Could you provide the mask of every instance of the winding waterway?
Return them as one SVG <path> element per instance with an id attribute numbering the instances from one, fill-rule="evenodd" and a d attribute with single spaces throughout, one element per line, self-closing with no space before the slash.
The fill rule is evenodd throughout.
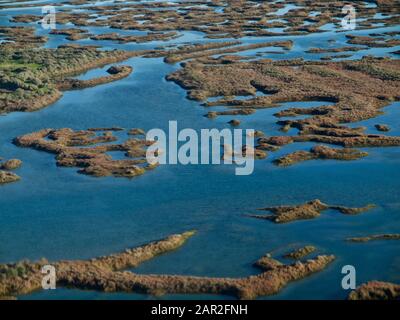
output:
<path id="1" fill-rule="evenodd" d="M 46 128 L 60 128 L 85 129 L 91 127 L 158 128 L 167 129 L 169 120 L 177 120 L 179 128 L 228 128 L 229 116 L 211 120 L 203 116 L 208 111 L 199 102 L 188 100 L 184 90 L 172 82 L 167 82 L 164 77 L 179 68 L 179 64 L 169 66 L 160 58 L 137 57 L 124 62 L 135 69 L 131 75 L 119 81 L 77 91 L 65 92 L 63 98 L 52 105 L 34 113 L 14 113 L 0 116 L 0 156 L 21 159 L 24 165 L 15 172 L 22 177 L 22 181 L 0 187 L 0 263 L 45 257 L 50 260 L 67 259 L 83 259 L 115 252 L 175 233 L 196 229 L 199 233 L 178 250 L 145 263 L 134 270 L 139 273 L 176 274 L 236 277 L 259 273 L 251 264 L 267 252 L 280 254 L 295 246 L 311 244 L 318 248 L 318 253 L 334 254 L 337 258 L 327 269 L 306 279 L 292 283 L 277 295 L 265 299 L 343 299 L 349 293 L 341 288 L 341 266 L 349 264 L 356 266 L 358 284 L 373 279 L 400 283 L 400 249 L 397 241 L 380 241 L 358 244 L 344 241 L 347 237 L 381 233 L 400 233 L 400 147 L 366 148 L 370 156 L 357 161 L 343 162 L 332 160 L 303 162 L 287 168 L 276 167 L 270 161 L 294 150 L 308 150 L 314 143 L 292 144 L 255 163 L 254 173 L 249 176 L 234 176 L 234 166 L 199 165 L 195 166 L 165 165 L 134 179 L 106 177 L 98 178 L 77 174 L 76 168 L 57 167 L 52 154 L 17 147 L 11 143 L 14 137 Z M 280 225 L 244 216 L 258 207 L 302 203 L 317 198 L 327 203 L 358 207 L 370 203 L 376 204 L 377 208 L 360 216 L 346 216 L 330 210 L 317 219 Z M 321 55 L 304 53 L 308 48 L 328 46 L 327 39 L 335 37 L 337 47 L 344 45 L 346 33 L 327 32 L 303 36 L 242 38 L 243 44 L 290 39 L 294 41 L 294 48 L 282 55 L 266 53 L 264 57 L 275 59 L 295 58 L 318 59 Z M 70 298 L 109 299 L 145 299 L 149 296 L 134 294 L 107 294 L 89 291 L 59 289 L 54 291 L 44 291 L 21 297 L 32 299 Z M 108 41 L 81 40 L 77 43 L 102 45 L 106 49 L 117 48 L 131 50 L 153 48 L 163 44 L 209 41 L 199 32 L 183 32 L 183 37 L 165 42 L 153 42 L 142 44 L 118 44 Z M 270 134 L 280 134 L 273 114 L 283 107 L 258 111 L 250 116 L 239 117 L 243 128 L 254 128 Z M 390 135 L 400 135 L 400 103 L 392 103 L 381 117 L 355 124 L 366 126 L 372 134 L 376 123 L 386 123 L 392 128 Z M 8 19 L 14 14 L 39 13 L 36 8 L 0 10 L 0 25 L 9 25 Z M 355 52 L 352 60 L 367 54 L 395 57 L 390 53 L 400 48 L 399 47 L 371 49 Z M 397 27 L 350 31 L 356 35 L 397 30 Z M 65 42 L 64 37 L 51 35 L 47 47 L 55 47 Z M 160 299 L 185 298 L 210 298 L 210 296 L 167 295 Z M 106 67 L 88 72 L 82 79 L 105 74 Z M 310 107 L 323 104 L 323 102 L 300 102 L 285 105 Z M 48 30 L 39 29 L 37 34 L 47 34 Z M 239 54 L 255 54 L 257 50 Z"/>

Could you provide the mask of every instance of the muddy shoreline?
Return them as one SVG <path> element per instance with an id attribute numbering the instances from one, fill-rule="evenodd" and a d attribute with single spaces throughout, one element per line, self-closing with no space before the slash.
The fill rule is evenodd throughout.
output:
<path id="1" fill-rule="evenodd" d="M 376 120 L 373 133 L 356 123 L 381 117 L 384 108 L 400 100 L 400 62 L 392 55 L 397 53 L 400 43 L 399 32 L 373 30 L 398 26 L 399 12 L 393 5 L 399 1 L 355 2 L 359 20 L 357 32 L 343 34 L 344 41 L 332 39 L 340 36 L 341 9 L 346 1 L 305 1 L 263 2 L 214 0 L 192 3 L 140 2 L 124 4 L 98 5 L 89 0 L 64 2 L 57 17 L 60 29 L 37 33 L 41 16 L 32 14 L 10 15 L 10 25 L 0 26 L 0 70 L 0 113 L 6 117 L 13 112 L 29 112 L 43 109 L 61 99 L 64 91 L 82 90 L 142 74 L 130 58 L 159 59 L 170 70 L 165 78 L 171 86 L 178 86 L 186 91 L 187 98 L 205 110 L 203 120 L 242 129 L 248 125 L 247 118 L 256 118 L 262 109 L 279 108 L 285 103 L 325 101 L 326 105 L 307 108 L 288 107 L 273 114 L 282 134 L 272 134 L 264 128 L 255 128 L 255 158 L 261 162 L 277 152 L 284 151 L 271 161 L 282 170 L 296 170 L 302 162 L 361 161 L 370 154 L 362 148 L 400 147 L 400 135 L 390 134 L 395 127 Z M 319 249 L 312 244 L 300 245 L 276 259 L 268 252 L 253 264 L 261 272 L 252 276 L 234 277 L 215 277 L 167 274 L 142 274 L 126 271 L 161 254 L 170 252 L 182 246 L 195 232 L 184 232 L 119 253 L 86 260 L 59 260 L 52 262 L 58 271 L 58 284 L 62 287 L 103 292 L 133 292 L 158 296 L 166 294 L 207 294 L 226 295 L 241 299 L 250 299 L 277 294 L 288 284 L 327 269 L 335 259 L 336 252 L 326 247 L 328 254 L 315 255 Z M 119 123 L 91 124 L 80 129 L 54 126 L 46 124 L 12 138 L 15 146 L 51 154 L 57 166 L 73 168 L 79 173 L 95 177 L 132 178 L 143 175 L 157 167 L 146 162 L 145 151 L 154 142 L 145 140 L 146 130 L 133 127 L 143 125 L 134 120 L 128 130 L 118 127 Z M 296 205 L 271 206 L 269 198 L 263 199 L 264 210 L 272 214 L 251 214 L 247 216 L 280 224 L 296 225 L 297 221 L 317 218 L 328 209 L 346 216 L 364 213 L 367 220 L 375 205 L 353 201 L 361 207 L 330 205 L 310 197 Z M 0 299 L 29 294 L 41 289 L 41 268 L 48 260 L 34 262 L 24 261 L 0 264 Z M 350 293 L 348 299 L 398 299 L 400 290 L 397 284 L 372 280 Z M 8 158 L 0 161 L 0 188 L 8 188 L 25 176 L 20 171 L 21 161 L 1 152 Z M 345 246 L 365 246 L 385 240 L 399 240 L 398 233 L 383 229 L 381 233 L 370 232 L 342 239 Z M 296 36 L 321 35 L 329 30 L 333 35 L 320 45 L 310 38 L 310 45 L 301 49 L 313 60 L 286 57 L 300 50 Z M 385 57 L 366 56 L 352 59 L 362 51 L 377 52 L 382 49 L 389 50 Z M 281 204 L 292 203 L 290 187 L 278 197 Z M 85 80 L 74 78 L 92 69 L 102 75 Z M 202 33 L 201 42 L 181 39 L 189 38 L 186 32 Z M 15 4 L 1 8 L 39 8 L 39 4 Z M 242 213 L 254 208 L 242 207 L 240 220 L 250 220 Z M 55 40 L 63 43 L 54 48 L 44 47 Z M 89 5 L 84 10 L 76 11 L 82 5 Z M 110 65 L 106 71 L 94 70 Z M 155 109 L 144 114 L 150 118 Z M 377 210 L 386 204 L 377 202 Z M 355 219 L 364 220 L 364 214 Z M 285 227 L 271 224 L 272 228 Z"/>

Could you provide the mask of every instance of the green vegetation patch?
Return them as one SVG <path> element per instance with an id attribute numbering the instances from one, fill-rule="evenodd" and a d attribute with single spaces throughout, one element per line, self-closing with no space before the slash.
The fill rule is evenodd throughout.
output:
<path id="1" fill-rule="evenodd" d="M 25 68 L 33 70 L 39 69 L 40 65 L 36 63 L 26 63 L 18 61 L 1 61 L 0 64 L 0 70 L 3 69 L 16 69 Z"/>
<path id="2" fill-rule="evenodd" d="M 98 50 L 92 47 L 84 47 L 62 46 L 56 49 L 44 48 L 36 48 L 0 47 L 0 113 L 15 111 L 30 111 L 38 109 L 52 103 L 62 95 L 57 88 L 57 83 L 66 77 L 81 73 L 87 70 L 111 63 L 129 58 L 129 55 L 124 51 L 117 50 L 107 51 Z"/>

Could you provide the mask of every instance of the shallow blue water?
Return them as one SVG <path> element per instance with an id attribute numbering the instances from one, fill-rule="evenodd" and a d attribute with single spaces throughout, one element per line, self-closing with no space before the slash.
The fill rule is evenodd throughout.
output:
<path id="1" fill-rule="evenodd" d="M 112 126 L 168 129 L 168 120 L 178 120 L 178 128 L 228 128 L 229 116 L 211 120 L 202 116 L 211 109 L 203 108 L 198 102 L 187 100 L 185 91 L 176 85 L 165 80 L 165 76 L 180 67 L 163 63 L 161 58 L 155 59 L 134 58 L 123 63 L 133 66 L 134 72 L 128 77 L 117 82 L 83 90 L 66 92 L 61 100 L 49 107 L 33 113 L 15 113 L 0 117 L 0 156 L 21 159 L 25 164 L 15 172 L 23 178 L 20 182 L 0 187 L 0 263 L 45 257 L 50 260 L 65 259 L 83 259 L 112 253 L 175 233 L 195 229 L 199 232 L 180 249 L 147 262 L 134 270 L 140 273 L 163 273 L 238 277 L 258 273 L 251 263 L 269 251 L 277 257 L 299 245 L 312 244 L 318 247 L 318 253 L 336 254 L 337 259 L 329 268 L 304 280 L 293 283 L 276 296 L 266 299 L 343 299 L 349 293 L 340 288 L 342 265 L 353 264 L 357 271 L 357 284 L 373 279 L 400 282 L 400 252 L 398 242 L 381 241 L 360 244 L 344 242 L 347 237 L 381 233 L 400 232 L 400 211 L 399 180 L 400 148 L 368 148 L 369 157 L 356 161 L 342 162 L 332 160 L 304 162 L 288 168 L 279 168 L 270 163 L 274 158 L 295 150 L 309 149 L 313 143 L 287 145 L 276 153 L 269 153 L 268 159 L 256 161 L 254 174 L 247 176 L 235 176 L 233 166 L 197 166 L 165 165 L 134 179 L 116 178 L 95 178 L 75 173 L 77 169 L 56 167 L 53 154 L 19 148 L 10 143 L 14 137 L 44 128 L 58 128 L 69 127 L 75 129 Z M 331 204 L 358 206 L 375 203 L 377 208 L 360 216 L 346 216 L 330 210 L 317 219 L 280 225 L 243 216 L 259 207 L 301 203 L 316 198 Z M 20 298 L 149 299 L 146 295 L 128 294 L 105 294 L 87 291 L 59 289 L 51 292 L 43 291 Z M 240 118 L 243 128 L 254 128 L 269 134 L 278 134 L 273 114 L 283 107 L 262 110 L 250 116 Z M 285 54 L 283 58 L 302 57 L 317 60 L 318 55 L 304 54 L 305 49 L 325 43 L 333 35 L 329 33 L 294 38 L 295 48 Z M 393 130 L 388 134 L 400 134 L 399 107 L 397 103 L 384 109 L 386 115 L 354 125 L 365 125 L 373 133 L 375 123 L 388 123 Z M 107 41 L 107 46 L 134 49 L 154 46 L 156 43 L 119 45 Z M 211 298 L 207 296 L 169 295 L 161 298 Z M 323 102 L 291 103 L 284 106 L 316 106 Z M 90 71 L 85 77 L 104 75 L 104 69 Z M 186 33 L 186 41 L 201 38 L 199 34 Z M 267 39 L 242 39 L 248 43 L 263 41 Z M 344 39 L 344 33 L 337 36 L 338 47 Z M 120 138 L 125 139 L 125 133 L 119 133 Z M 181 42 L 181 38 L 168 43 Z"/>

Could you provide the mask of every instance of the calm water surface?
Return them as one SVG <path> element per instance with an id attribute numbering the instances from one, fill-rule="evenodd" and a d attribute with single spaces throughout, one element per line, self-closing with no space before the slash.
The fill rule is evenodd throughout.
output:
<path id="1" fill-rule="evenodd" d="M 269 153 L 268 159 L 256 161 L 254 174 L 247 176 L 235 176 L 233 166 L 162 166 L 135 179 L 115 178 L 95 178 L 75 173 L 77 169 L 56 167 L 53 155 L 29 149 L 18 148 L 11 143 L 14 137 L 45 128 L 62 128 L 85 129 L 91 127 L 113 126 L 167 129 L 169 120 L 177 120 L 179 128 L 224 128 L 232 117 L 221 117 L 213 121 L 202 116 L 208 111 L 198 103 L 186 99 L 186 92 L 178 86 L 165 80 L 166 75 L 178 69 L 180 65 L 167 65 L 160 59 L 133 58 L 123 63 L 133 66 L 134 72 L 128 77 L 117 82 L 79 91 L 66 92 L 61 100 L 42 110 L 32 113 L 15 113 L 0 117 L 0 156 L 20 159 L 25 163 L 16 173 L 23 178 L 20 182 L 0 187 L 0 263 L 45 257 L 50 260 L 65 259 L 83 259 L 112 253 L 175 233 L 195 229 L 199 232 L 179 250 L 144 263 L 134 271 L 141 273 L 163 273 L 239 277 L 258 273 L 251 264 L 268 251 L 279 256 L 292 248 L 310 243 L 318 247 L 318 253 L 334 254 L 338 258 L 327 269 L 304 280 L 293 283 L 271 299 L 343 299 L 349 294 L 340 286 L 342 265 L 353 264 L 357 270 L 357 283 L 375 279 L 400 282 L 400 248 L 396 241 L 355 244 L 344 242 L 345 237 L 381 233 L 400 232 L 400 148 L 386 148 L 366 149 L 371 155 L 356 162 L 310 161 L 287 168 L 277 168 L 270 161 L 288 152 L 313 147 L 312 143 L 288 145 L 275 153 Z M 331 204 L 358 206 L 375 203 L 378 208 L 359 216 L 346 216 L 333 211 L 324 212 L 320 218 L 280 225 L 243 216 L 262 206 L 301 203 L 316 198 Z M 322 55 L 303 54 L 310 47 L 333 46 L 326 41 L 334 36 L 338 47 L 344 45 L 345 34 L 328 33 L 299 37 L 283 37 L 295 41 L 294 49 L 282 55 L 264 55 L 276 59 L 296 58 L 317 59 Z M 88 291 L 59 289 L 51 292 L 39 292 L 20 298 L 37 299 L 62 298 L 116 299 L 149 299 L 143 294 L 106 294 Z M 239 117 L 243 128 L 254 128 L 269 134 L 280 134 L 274 115 L 280 108 L 262 110 L 248 117 Z M 376 123 L 385 123 L 391 126 L 393 135 L 400 135 L 400 103 L 395 103 L 384 109 L 385 115 L 353 125 L 365 125 L 372 134 Z M 107 41 L 94 42 L 109 48 L 141 49 L 155 47 L 166 42 L 120 45 Z M 204 41 L 201 33 L 184 32 L 182 37 L 166 43 L 176 43 Z M 36 8 L 0 11 L 0 24 L 6 25 L 10 15 L 35 12 Z M 353 59 L 367 54 L 386 55 L 399 48 L 374 49 L 354 53 Z M 55 47 L 65 42 L 63 36 L 52 36 L 47 47 Z M 318 102 L 289 103 L 284 106 L 306 107 L 327 104 Z M 89 71 L 82 79 L 104 74 L 107 67 Z M 211 298 L 208 296 L 168 295 L 161 298 Z M 275 40 L 277 38 L 243 38 L 245 43 Z M 358 34 L 389 31 L 396 27 L 352 32 Z M 81 40 L 81 44 L 94 44 L 89 40 Z M 118 133 L 122 140 L 126 139 L 125 133 Z M 38 34 L 48 33 L 39 29 Z"/>

